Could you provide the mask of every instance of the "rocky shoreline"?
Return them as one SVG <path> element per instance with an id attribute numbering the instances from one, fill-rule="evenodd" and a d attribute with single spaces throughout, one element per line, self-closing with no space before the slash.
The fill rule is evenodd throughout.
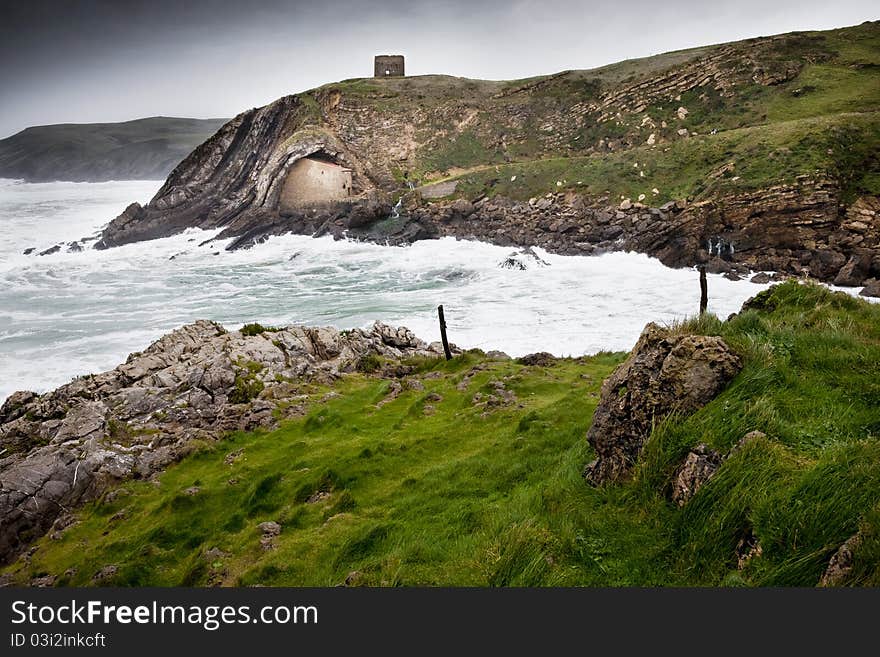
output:
<path id="1" fill-rule="evenodd" d="M 706 264 L 708 272 L 740 277 L 751 271 L 769 271 L 798 276 L 808 276 L 840 286 L 865 286 L 874 291 L 880 274 L 880 199 L 866 196 L 849 206 L 840 205 L 832 182 L 802 179 L 795 185 L 699 203 L 676 201 L 655 208 L 626 199 L 617 205 L 598 204 L 576 194 L 551 194 L 522 203 L 503 199 L 481 200 L 474 204 L 464 200 L 413 210 L 414 220 L 435 228 L 438 234 L 473 238 L 504 245 L 536 246 L 564 255 L 589 255 L 612 251 L 634 251 L 651 255 L 672 268 Z"/>
<path id="2" fill-rule="evenodd" d="M 420 240 L 453 237 L 523 248 L 536 246 L 561 255 L 594 255 L 615 251 L 633 251 L 653 256 L 671 268 L 705 265 L 710 273 L 722 273 L 735 280 L 755 271 L 810 277 L 840 286 L 863 287 L 865 296 L 880 296 L 880 198 L 864 196 L 849 205 L 842 204 L 834 182 L 803 177 L 794 184 L 699 202 L 671 201 L 656 208 L 628 198 L 612 205 L 607 197 L 595 199 L 571 192 L 551 193 L 522 202 L 502 197 L 427 202 L 417 191 L 400 192 L 398 207 L 392 205 L 394 194 L 374 191 L 354 201 L 319 205 L 295 214 L 266 213 L 241 215 L 226 225 L 213 241 L 230 240 L 226 250 L 248 248 L 272 236 L 289 233 L 361 240 L 392 246 L 407 245 Z M 148 218 L 147 211 L 135 203 L 108 226 L 98 247 L 172 235 L 184 229 L 185 225 Z M 199 228 L 217 228 L 214 224 L 201 222 Z"/>
<path id="3" fill-rule="evenodd" d="M 175 461 L 232 431 L 274 427 L 280 419 L 304 413 L 311 400 L 302 387 L 310 383 L 329 383 L 346 372 L 380 369 L 387 358 L 392 376 L 404 376 L 408 370 L 405 360 L 412 357 L 439 358 L 444 354 L 440 343 L 426 344 L 407 329 L 376 323 L 369 330 L 298 327 L 268 329 L 252 324 L 232 333 L 214 322 L 198 321 L 163 336 L 141 353 L 131 354 L 125 363 L 108 372 L 82 377 L 43 395 L 25 391 L 12 394 L 0 409 L 0 563 L 8 562 L 44 534 L 59 531 L 72 521 L 71 510 L 108 492 L 116 483 L 129 478 L 149 478 Z"/>
<path id="4" fill-rule="evenodd" d="M 741 115 L 742 106 L 795 83 L 805 62 L 829 61 L 835 57 L 820 38 L 789 35 L 721 46 L 675 58 L 624 81 L 603 77 L 603 72 L 567 72 L 517 84 L 467 80 L 442 76 L 339 82 L 238 114 L 182 162 L 148 204 L 132 204 L 106 226 L 94 246 L 100 249 L 177 234 L 191 227 L 217 231 L 229 249 L 245 248 L 278 234 L 333 235 L 397 246 L 448 235 L 505 246 L 540 247 L 558 254 L 586 255 L 625 250 L 647 254 L 674 268 L 706 264 L 708 271 L 738 276 L 757 271 L 809 277 L 843 286 L 880 287 L 880 200 L 874 187 L 857 179 L 863 170 L 872 171 L 873 107 L 835 117 L 832 132 L 839 137 L 821 145 L 797 130 L 776 144 L 764 115 Z M 345 201 L 287 203 L 283 191 L 297 164 L 306 157 L 342 167 L 352 174 Z M 774 142 L 755 150 L 740 150 L 739 139 Z M 587 163 L 607 163 L 609 174 L 590 172 Z M 758 158 L 768 166 L 749 174 L 749 161 Z M 565 180 L 569 162 L 572 177 L 583 168 L 584 181 Z M 816 155 L 802 163 L 792 149 Z M 803 89 L 793 88 L 793 104 Z"/>
<path id="5" fill-rule="evenodd" d="M 655 257 L 668 267 L 706 266 L 708 272 L 724 274 L 735 280 L 756 271 L 809 277 L 839 286 L 864 287 L 866 296 L 880 296 L 880 199 L 865 196 L 849 206 L 840 206 L 832 183 L 803 180 L 794 186 L 781 186 L 770 191 L 704 203 L 670 202 L 656 208 L 626 199 L 617 205 L 601 204 L 576 194 L 550 194 L 524 202 L 501 198 L 424 203 L 415 193 L 403 197 L 404 204 L 398 217 L 392 215 L 391 204 L 374 198 L 360 202 L 323 206 L 297 216 L 281 217 L 270 222 L 259 220 L 224 230 L 217 239 L 233 239 L 226 249 L 248 248 L 272 236 L 290 233 L 362 240 L 399 247 L 421 240 L 452 237 L 523 248 L 536 246 L 561 255 L 596 255 L 613 251 L 634 251 Z"/>

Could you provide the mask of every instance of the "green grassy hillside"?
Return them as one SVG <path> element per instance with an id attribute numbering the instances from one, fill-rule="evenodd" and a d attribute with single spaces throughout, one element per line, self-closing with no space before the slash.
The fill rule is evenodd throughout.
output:
<path id="1" fill-rule="evenodd" d="M 44 537 L 30 557 L 5 568 L 21 584 L 48 573 L 59 576 L 57 584 L 88 585 L 106 565 L 118 568 L 106 583 L 125 585 L 379 585 L 816 585 L 832 553 L 857 530 L 862 537 L 850 583 L 880 586 L 880 307 L 815 286 L 789 282 L 760 295 L 753 308 L 724 323 L 708 315 L 677 330 L 721 335 L 744 357 L 745 367 L 726 391 L 693 416 L 668 420 L 655 429 L 632 481 L 603 489 L 589 488 L 580 473 L 593 454 L 584 439 L 602 381 L 624 357 L 623 353 L 557 360 L 546 366 L 527 366 L 470 352 L 449 362 L 425 361 L 396 398 L 389 380 L 366 374 L 349 375 L 332 387 L 302 386 L 310 401 L 308 414 L 268 433 L 236 434 L 187 457 L 154 481 L 133 482 L 78 512 L 79 522 L 55 537 Z M 689 448 L 702 441 L 725 453 L 752 429 L 767 434 L 737 450 L 682 509 L 667 498 L 670 481 Z M 742 538 L 751 536 L 762 550 L 738 569 L 736 548 Z M 282 525 L 271 550 L 262 549 L 259 524 L 270 520 Z"/>
<path id="2" fill-rule="evenodd" d="M 799 32 L 665 54 L 589 70 L 571 71 L 524 80 L 496 82 L 436 76 L 389 79 L 359 79 L 328 85 L 303 97 L 312 103 L 316 122 L 327 120 L 364 155 L 375 160 L 374 169 L 383 168 L 390 153 L 394 155 L 397 180 L 427 184 L 443 180 L 460 180 L 457 196 L 502 195 L 520 199 L 573 188 L 593 196 L 637 197 L 641 194 L 658 203 L 675 198 L 695 198 L 732 189 L 762 189 L 804 175 L 838 180 L 847 200 L 861 194 L 880 194 L 880 128 L 880 22 L 822 32 Z M 319 101 L 332 94 L 339 100 L 322 118 Z M 361 143 L 359 135 L 370 124 L 370 139 Z"/>
<path id="3" fill-rule="evenodd" d="M 699 198 L 713 192 L 757 189 L 791 181 L 799 175 L 825 175 L 839 181 L 848 201 L 858 194 L 880 194 L 880 25 L 872 23 L 840 30 L 786 35 L 775 51 L 780 60 L 804 63 L 798 75 L 777 85 L 741 84 L 725 97 L 708 83 L 662 103 L 649 104 L 640 112 L 623 112 L 618 119 L 599 124 L 583 135 L 582 145 L 573 146 L 570 157 L 511 163 L 453 176 L 462 181 L 458 195 L 497 194 L 523 199 L 562 188 L 594 194 L 637 198 L 640 193 L 658 203 L 677 198 Z M 667 55 L 600 69 L 597 87 L 608 86 L 602 76 L 626 64 L 631 72 L 625 79 L 633 81 L 667 65 Z M 599 138 L 623 140 L 615 152 L 592 153 L 579 157 L 576 150 L 593 145 Z M 679 106 L 690 110 L 683 120 L 675 114 Z M 733 164 L 717 178 L 712 175 L 728 164 Z M 651 133 L 655 135 L 655 145 L 646 144 Z M 647 115 L 652 122 L 641 125 Z"/>
<path id="4" fill-rule="evenodd" d="M 601 156 L 550 158 L 524 163 L 487 166 L 458 177 L 457 196 L 472 197 L 485 193 L 523 200 L 546 193 L 573 190 L 593 196 L 609 196 L 613 202 L 620 197 L 636 199 L 642 194 L 654 205 L 681 198 L 699 199 L 716 194 L 758 190 L 777 184 L 794 183 L 798 176 L 826 176 L 839 180 L 845 200 L 850 201 L 861 194 L 880 194 L 880 164 L 876 156 L 880 148 L 880 111 L 798 119 L 751 127 L 738 128 L 712 135 L 702 135 L 675 142 L 662 149 L 643 146 Z"/>

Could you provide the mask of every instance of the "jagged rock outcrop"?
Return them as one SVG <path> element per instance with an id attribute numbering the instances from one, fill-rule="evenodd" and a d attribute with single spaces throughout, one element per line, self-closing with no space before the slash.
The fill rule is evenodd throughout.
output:
<path id="1" fill-rule="evenodd" d="M 267 106 L 242 113 L 224 125 L 220 130 L 176 167 L 154 198 L 145 206 L 132 204 L 104 230 L 96 247 L 103 248 L 174 234 L 189 227 L 212 228 L 226 226 L 230 236 L 240 234 L 255 222 L 271 222 L 279 218 L 278 201 L 287 170 L 299 159 L 320 151 L 336 156 L 341 147 L 330 132 L 317 129 L 301 131 L 309 111 L 298 96 L 286 96 Z"/>
<path id="2" fill-rule="evenodd" d="M 860 533 L 856 533 L 845 541 L 837 551 L 832 556 L 818 584 L 821 587 L 830 587 L 839 586 L 845 584 L 854 566 L 854 553 L 862 543 L 862 537 Z"/>
<path id="3" fill-rule="evenodd" d="M 673 480 L 671 498 L 678 506 L 682 506 L 693 497 L 702 485 L 706 483 L 715 473 L 723 461 L 722 455 L 716 451 L 701 443 L 691 450 L 678 470 Z"/>
<path id="4" fill-rule="evenodd" d="M 211 441 L 231 430 L 246 430 L 273 425 L 279 417 L 304 410 L 297 383 L 304 380 L 329 380 L 356 369 L 365 355 L 398 359 L 413 355 L 440 357 L 444 353 L 439 343 L 428 345 L 404 328 L 393 328 L 377 322 L 370 330 L 339 331 L 332 328 L 291 327 L 254 333 L 229 332 L 214 322 L 198 321 L 169 333 L 109 372 L 79 378 L 49 393 L 18 392 L 7 398 L 0 411 L 0 563 L 10 558 L 48 530 L 62 513 L 107 491 L 115 482 L 134 477 L 145 479 L 192 450 L 199 441 Z"/>
<path id="5" fill-rule="evenodd" d="M 809 274 L 820 280 L 854 286 L 880 275 L 880 198 L 864 197 L 842 209 L 836 184 L 827 180 L 802 177 L 795 184 L 722 197 L 698 203 L 670 202 L 656 208 L 632 202 L 618 206 L 600 205 L 577 194 L 551 194 L 523 203 L 501 198 L 479 200 L 467 217 L 456 216 L 449 204 L 436 203 L 413 210 L 413 216 L 423 225 L 435 225 L 437 234 L 486 241 L 509 246 L 535 246 L 566 255 L 585 255 L 622 250 L 646 253 L 673 267 L 707 264 L 710 273 L 774 271 L 795 275 Z"/>
<path id="6" fill-rule="evenodd" d="M 696 411 L 714 398 L 741 369 L 741 360 L 721 338 L 712 336 L 678 335 L 653 323 L 647 325 L 628 359 L 603 383 L 600 400 L 586 437 L 599 457 L 585 468 L 584 477 L 596 486 L 621 480 L 628 476 L 655 424 L 674 412 L 686 414 Z"/>
<path id="7" fill-rule="evenodd" d="M 718 471 L 724 461 L 732 456 L 745 445 L 751 441 L 765 439 L 767 435 L 760 431 L 755 430 L 744 435 L 730 451 L 725 455 L 701 443 L 690 450 L 674 475 L 671 490 L 671 500 L 679 506 L 684 506 Z"/>
<path id="8" fill-rule="evenodd" d="M 794 184 L 697 203 L 671 202 L 656 208 L 632 202 L 623 209 L 575 194 L 551 194 L 525 203 L 499 197 L 477 201 L 466 213 L 455 209 L 455 201 L 415 205 L 396 220 L 385 219 L 392 208 L 386 194 L 372 193 L 357 201 L 324 205 L 300 216 L 276 218 L 250 210 L 227 226 L 220 237 L 236 236 L 227 249 L 247 248 L 271 235 L 290 233 L 354 238 L 395 245 L 446 236 L 525 248 L 536 246 L 562 255 L 590 255 L 613 251 L 635 251 L 652 255 L 671 267 L 705 264 L 710 272 L 746 274 L 750 270 L 774 271 L 797 276 L 808 274 L 821 280 L 847 286 L 866 285 L 880 276 L 880 200 L 867 196 L 842 209 L 833 182 L 803 178 Z M 108 230 L 126 232 L 132 216 L 139 217 L 144 208 L 130 206 Z M 502 266 L 517 268 L 544 264 L 538 259 L 512 258 Z M 138 231 L 153 225 L 134 219 Z M 163 214 L 156 214 L 156 226 L 162 226 Z"/>

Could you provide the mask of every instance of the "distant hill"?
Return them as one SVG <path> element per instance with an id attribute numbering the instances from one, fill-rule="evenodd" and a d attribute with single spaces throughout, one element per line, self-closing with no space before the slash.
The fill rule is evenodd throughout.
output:
<path id="1" fill-rule="evenodd" d="M 119 123 L 63 124 L 30 127 L 8 138 L 0 140 L 0 177 L 23 179 L 30 182 L 41 182 L 57 180 L 97 182 L 109 180 L 163 179 L 194 149 L 219 129 L 228 119 L 199 119 L 164 117 L 152 117 Z"/>

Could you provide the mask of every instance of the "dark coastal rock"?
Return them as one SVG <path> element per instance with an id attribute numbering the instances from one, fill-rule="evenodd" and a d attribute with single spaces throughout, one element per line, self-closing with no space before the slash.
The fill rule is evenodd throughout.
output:
<path id="1" fill-rule="evenodd" d="M 723 461 L 722 455 L 716 451 L 701 443 L 691 450 L 678 470 L 673 481 L 671 499 L 679 506 L 686 504 L 700 488 L 704 484 L 713 476 Z"/>
<path id="2" fill-rule="evenodd" d="M 865 267 L 864 259 L 853 254 L 847 261 L 835 277 L 833 283 L 840 286 L 858 286 L 866 277 L 869 265 Z"/>
<path id="3" fill-rule="evenodd" d="M 270 200 L 255 209 L 244 190 L 230 199 L 177 189 L 185 183 L 171 178 L 166 185 L 176 189 L 174 198 L 191 200 L 150 204 L 146 209 L 134 203 L 106 229 L 96 248 L 172 234 L 193 224 L 205 228 L 225 227 L 218 239 L 234 238 L 226 249 L 248 248 L 272 235 L 291 233 L 352 238 L 395 246 L 446 236 L 484 241 L 504 246 L 539 247 L 558 254 L 583 255 L 619 250 L 633 250 L 655 256 L 668 266 L 679 267 L 706 264 L 708 272 L 724 274 L 735 280 L 756 269 L 798 276 L 806 272 L 818 279 L 843 285 L 857 285 L 870 278 L 880 276 L 880 229 L 873 197 L 864 197 L 850 207 L 841 209 L 835 183 L 824 180 L 801 180 L 796 185 L 740 194 L 698 204 L 665 204 L 666 210 L 633 206 L 610 213 L 582 195 L 549 195 L 528 206 L 500 197 L 475 204 L 463 199 L 418 205 L 395 217 L 386 191 L 377 190 L 345 202 L 327 203 L 282 216 Z M 288 152 L 288 164 L 316 149 L 328 148 L 329 140 L 307 142 Z M 542 261 L 512 255 L 501 263 L 503 267 L 521 269 Z M 723 257 L 707 253 L 706 244 L 726 244 Z M 264 184 L 270 193 L 277 193 L 277 183 L 267 178 Z M 797 218 L 804 213 L 821 217 L 806 223 Z M 724 229 L 719 233 L 719 214 L 723 212 Z M 754 282 L 762 281 L 767 274 L 757 274 Z M 852 215 L 867 221 L 849 221 Z M 277 176 L 286 170 L 278 164 Z"/>
<path id="4" fill-rule="evenodd" d="M 860 533 L 856 533 L 845 541 L 841 546 L 832 556 L 818 584 L 821 587 L 830 587 L 839 586 L 845 584 L 852 570 L 854 563 L 854 554 L 862 542 L 862 537 Z"/>
<path id="5" fill-rule="evenodd" d="M 264 222 L 268 224 L 281 219 L 278 201 L 286 172 L 295 161 L 320 150 L 335 151 L 332 137 L 316 134 L 291 142 L 285 150 L 278 152 L 274 148 L 289 137 L 304 109 L 303 104 L 296 96 L 287 96 L 266 107 L 247 111 L 228 122 L 177 166 L 152 201 L 144 207 L 133 204 L 107 226 L 95 248 L 106 248 L 132 242 L 176 234 L 189 227 L 213 228 L 226 227 L 226 237 L 238 236 Z"/>
<path id="6" fill-rule="evenodd" d="M 512 253 L 497 265 L 503 269 L 521 270 L 522 271 L 536 267 L 545 267 L 550 265 L 544 260 L 530 247 L 525 247 L 517 251 Z"/>
<path id="7" fill-rule="evenodd" d="M 872 278 L 865 281 L 864 287 L 860 292 L 860 296 L 875 297 L 880 297 L 880 279 Z"/>
<path id="8" fill-rule="evenodd" d="M 528 366 L 537 366 L 544 367 L 552 365 L 556 362 L 556 358 L 551 354 L 547 352 L 539 352 L 535 353 L 529 354 L 516 359 L 517 363 Z"/>
<path id="9" fill-rule="evenodd" d="M 713 399 L 742 368 L 740 358 L 718 337 L 675 334 L 654 324 L 648 324 L 628 359 L 603 383 L 600 400 L 586 438 L 598 455 L 598 459 L 587 466 L 583 475 L 594 485 L 612 483 L 628 476 L 655 424 L 674 411 L 685 414 L 692 413 Z"/>
<path id="10" fill-rule="evenodd" d="M 503 269 L 510 269 L 524 271 L 528 268 L 524 263 L 517 259 L 512 255 L 500 262 L 498 266 Z"/>
<path id="11" fill-rule="evenodd" d="M 421 342 L 411 331 L 376 323 L 371 329 L 342 332 L 335 329 L 294 326 L 253 335 L 231 332 L 212 322 L 198 321 L 171 332 L 109 372 L 80 378 L 43 395 L 25 391 L 12 394 L 0 409 L 0 562 L 5 562 L 48 531 L 63 513 L 110 490 L 116 483 L 132 477 L 147 478 L 188 453 L 200 441 L 214 441 L 229 431 L 274 426 L 278 417 L 304 411 L 296 382 L 313 380 L 330 382 L 344 372 L 354 371 L 365 356 L 379 356 L 395 361 L 408 356 L 442 357 L 442 347 Z"/>
<path id="12" fill-rule="evenodd" d="M 8 423 L 24 415 L 28 404 L 37 398 L 38 394 L 28 391 L 18 391 L 9 396 L 0 407 L 0 424 Z"/>

